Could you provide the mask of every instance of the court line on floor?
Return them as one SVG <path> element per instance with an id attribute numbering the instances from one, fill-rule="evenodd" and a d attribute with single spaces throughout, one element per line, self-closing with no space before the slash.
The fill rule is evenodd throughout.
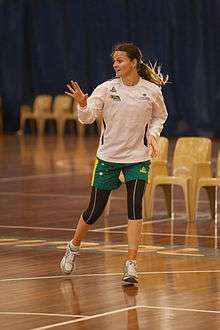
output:
<path id="1" fill-rule="evenodd" d="M 75 320 L 66 321 L 41 327 L 35 328 L 30 329 L 33 330 L 44 330 L 48 329 L 62 326 L 76 323 L 88 321 L 89 320 L 107 316 L 119 313 L 124 312 L 135 309 L 144 308 L 149 309 L 170 310 L 184 312 L 192 312 L 219 314 L 220 314 L 220 311 L 208 310 L 199 309 L 195 309 L 176 307 L 165 307 L 161 306 L 141 305 L 136 305 L 138 306 L 127 307 L 129 308 L 120 309 L 103 313 L 97 314 L 83 318 L 82 318 Z"/>
<path id="2" fill-rule="evenodd" d="M 50 194 L 44 193 L 46 194 L 38 193 L 26 193 L 8 192 L 0 192 L 0 195 L 3 196 L 15 196 L 32 197 L 48 197 L 55 198 L 53 197 L 59 198 L 57 197 L 65 198 L 78 199 L 76 198 L 83 199 L 87 199 L 91 196 L 87 195 L 78 195 L 60 194 Z M 126 199 L 124 197 L 120 197 L 112 196 L 111 199 L 114 200 L 122 200 Z"/>
<path id="3" fill-rule="evenodd" d="M 90 320 L 96 318 L 102 317 L 119 313 L 135 309 L 138 307 L 136 306 L 131 306 L 133 307 L 129 307 L 112 311 L 107 312 L 93 315 L 92 316 L 84 317 L 83 317 L 79 320 L 74 320 L 67 321 L 61 322 L 54 324 L 49 325 L 35 328 L 30 329 L 32 330 L 43 330 L 52 328 L 66 325 L 76 323 L 76 321 L 77 321 L 77 324 L 80 321 L 85 321 Z"/>
<path id="4" fill-rule="evenodd" d="M 104 228 L 99 228 L 91 230 L 90 229 L 90 233 L 91 231 L 94 232 L 102 232 L 109 229 L 121 228 L 125 228 L 129 225 L 126 224 L 125 225 L 121 225 L 108 227 Z"/>
<path id="5" fill-rule="evenodd" d="M 68 171 L 70 172 L 53 173 L 44 174 L 34 175 L 25 176 L 15 177 L 0 178 L 0 182 L 6 182 L 19 181 L 28 180 L 37 179 L 41 179 L 53 177 L 66 176 L 73 175 L 73 171 Z"/>
<path id="6" fill-rule="evenodd" d="M 176 223 L 177 221 L 184 220 L 186 218 L 186 214 L 184 213 L 177 213 L 179 214 L 175 215 L 175 218 L 167 218 L 159 220 L 151 220 L 143 221 L 143 226 L 146 225 L 155 223 L 170 222 L 174 222 Z M 127 225 L 121 225 L 117 226 L 107 227 L 99 228 L 91 231 L 100 232 L 107 232 L 112 229 L 127 227 Z M 159 212 L 154 215 L 161 215 L 161 212 Z M 117 233 L 117 231 L 112 231 L 112 233 Z M 120 233 L 125 233 L 123 232 L 122 232 Z M 119 231 L 118 232 L 119 234 Z"/>
<path id="7" fill-rule="evenodd" d="M 0 192 L 0 195 L 4 196 L 4 195 L 8 196 L 12 196 L 37 197 L 62 197 L 60 198 L 65 197 L 77 199 L 76 198 L 82 199 L 91 197 L 89 196 L 91 195 L 78 195 L 60 194 L 50 194 L 32 193 L 28 193 L 10 192 Z M 121 197 L 111 196 L 111 200 L 125 200 L 125 197 Z M 175 198 L 173 200 L 174 203 L 184 203 L 184 201 L 183 199 Z M 164 202 L 164 199 L 160 198 L 156 198 L 155 201 L 158 202 Z M 205 200 L 200 200 L 199 203 L 203 204 L 207 204 L 209 202 Z M 2 179 L 0 179 L 0 183 Z M 208 211 L 207 214 L 209 214 Z"/>
<path id="8" fill-rule="evenodd" d="M 181 214 L 178 214 L 178 217 L 174 219 L 170 218 L 167 218 L 159 220 L 155 220 L 143 221 L 143 226 L 149 224 L 155 223 L 159 223 L 173 221 L 178 221 L 186 218 L 184 217 L 183 216 L 185 216 L 185 212 L 184 214 L 183 212 L 181 217 Z M 110 229 L 120 228 L 127 227 L 127 225 L 118 225 L 120 226 L 115 226 L 99 228 L 94 230 L 90 230 L 92 231 L 97 232 L 104 232 L 109 230 Z M 158 213 L 158 215 L 161 215 L 161 213 Z M 114 232 L 113 230 L 112 232 Z"/>
<path id="9" fill-rule="evenodd" d="M 63 231 L 75 231 L 75 229 L 67 228 L 63 228 L 47 227 L 37 227 L 21 226 L 16 226 L 10 225 L 12 226 L 8 225 L 7 226 L 5 225 L 0 225 L 0 228 L 4 228 L 7 229 L 7 228 L 11 229 L 9 228 L 13 229 L 11 228 L 18 229 L 22 229 L 39 230 L 46 230 Z"/>
<path id="10" fill-rule="evenodd" d="M 71 228 L 67 228 L 43 227 L 38 227 L 32 226 L 34 227 L 27 226 L 23 226 L 5 225 L 0 225 L 0 228 L 5 228 L 5 229 L 9 228 L 20 229 L 40 230 L 47 230 L 64 231 L 74 231 L 76 230 Z M 127 226 L 127 224 L 123 225 L 113 226 L 100 228 L 96 229 L 92 229 L 88 231 L 90 232 L 102 232 L 106 230 L 117 228 L 126 228 Z M 159 220 L 148 221 L 148 223 L 153 223 L 170 221 L 170 218 L 167 219 Z"/>
<path id="11" fill-rule="evenodd" d="M 163 233 L 159 233 L 155 232 L 157 233 L 147 232 L 149 233 L 142 233 L 142 235 L 149 235 L 166 236 L 183 237 L 200 238 L 220 238 L 220 236 L 199 235 L 183 234 L 167 233 L 169 234 Z"/>
<path id="12" fill-rule="evenodd" d="M 114 226 L 108 227 L 100 228 L 92 230 L 90 231 L 97 232 L 102 232 L 110 229 L 121 228 L 127 227 L 128 226 L 127 224 L 125 225 Z M 146 222 L 149 223 L 159 223 L 164 222 L 171 221 L 171 218 L 167 218 L 167 219 L 156 220 L 148 221 Z M 145 224 L 144 222 L 143 225 Z"/>
<path id="13" fill-rule="evenodd" d="M 87 317 L 89 316 L 82 315 L 66 314 L 54 314 L 46 313 L 24 312 L 8 312 L 0 311 L 0 315 L 25 315 L 29 316 L 27 315 L 34 316 L 46 316 L 63 317 L 76 317 L 80 318 L 83 317 Z"/>
<path id="14" fill-rule="evenodd" d="M 117 273 L 103 273 L 83 274 L 62 275 L 47 276 L 37 277 L 31 277 L 11 278 L 6 278 L 0 279 L 0 282 L 4 282 L 23 281 L 37 280 L 58 279 L 70 279 L 84 277 L 96 277 L 103 276 L 101 277 L 108 276 L 120 276 L 123 274 L 119 272 Z M 156 271 L 142 272 L 138 272 L 138 275 L 142 276 L 147 275 L 154 275 L 173 274 L 194 274 L 199 273 L 197 274 L 208 273 L 216 273 L 216 274 L 220 273 L 220 270 L 181 270 L 179 271 Z"/>
<path id="15" fill-rule="evenodd" d="M 220 236 L 197 235 L 180 234 L 159 233 L 155 232 L 154 233 L 150 232 L 144 233 L 142 231 L 141 235 L 162 236 L 166 236 L 179 237 L 183 237 L 200 238 L 220 238 Z M 128 235 L 126 231 L 121 231 L 115 230 L 117 231 L 111 230 L 107 230 L 106 233 L 115 233 Z"/>
<path id="16" fill-rule="evenodd" d="M 190 312 L 208 313 L 220 314 L 220 311 L 199 309 L 184 308 L 178 307 L 169 307 L 157 306 L 143 305 L 138 305 L 137 308 L 141 308 L 154 309 L 171 310 L 177 311 Z M 81 320 L 76 320 L 79 321 Z"/>

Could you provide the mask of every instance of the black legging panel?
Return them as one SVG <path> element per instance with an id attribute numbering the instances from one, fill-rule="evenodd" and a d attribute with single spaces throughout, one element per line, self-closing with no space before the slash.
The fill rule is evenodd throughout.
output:
<path id="1" fill-rule="evenodd" d="M 126 182 L 127 194 L 127 203 L 128 215 L 128 219 L 133 220 L 143 219 L 142 218 L 142 201 L 146 185 L 146 181 L 136 179 L 138 180 L 133 180 Z"/>
<path id="2" fill-rule="evenodd" d="M 142 200 L 145 189 L 146 183 L 144 180 L 140 180 L 136 179 L 138 180 L 134 180 L 126 182 L 127 194 L 127 199 L 128 219 L 135 220 L 142 219 Z M 91 224 L 95 223 L 102 214 L 106 206 L 111 190 L 105 190 L 94 187 L 92 187 L 89 205 L 87 209 L 83 212 L 82 216 L 84 220 L 87 224 Z"/>
<path id="3" fill-rule="evenodd" d="M 83 212 L 82 216 L 84 220 L 87 224 L 92 224 L 100 217 L 104 210 L 108 200 L 111 190 L 105 190 L 99 189 L 95 187 L 92 187 L 92 188 L 89 205 L 87 209 Z"/>

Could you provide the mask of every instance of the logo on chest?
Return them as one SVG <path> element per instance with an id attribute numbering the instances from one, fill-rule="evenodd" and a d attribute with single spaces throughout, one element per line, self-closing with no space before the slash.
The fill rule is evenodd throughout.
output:
<path id="1" fill-rule="evenodd" d="M 116 87 L 115 89 L 114 85 L 110 91 L 114 93 L 115 92 L 117 92 Z"/>
<path id="2" fill-rule="evenodd" d="M 115 101 L 121 101 L 120 96 L 118 95 L 110 95 L 111 98 Z"/>
<path id="3" fill-rule="evenodd" d="M 145 93 L 143 93 L 142 96 L 139 97 L 140 100 L 146 100 L 150 101 L 150 97 Z"/>
<path id="4" fill-rule="evenodd" d="M 115 94 L 110 94 L 110 97 L 115 101 L 121 101 L 121 99 L 119 95 Z M 113 86 L 110 91 L 112 93 L 117 93 L 117 91 L 115 87 Z"/>

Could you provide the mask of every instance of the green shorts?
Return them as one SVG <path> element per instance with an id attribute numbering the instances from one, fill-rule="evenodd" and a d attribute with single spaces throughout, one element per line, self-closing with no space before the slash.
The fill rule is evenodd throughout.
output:
<path id="1" fill-rule="evenodd" d="M 117 189 L 121 185 L 122 181 L 119 178 L 121 171 L 124 176 L 124 181 L 126 182 L 137 179 L 141 180 L 148 181 L 148 178 L 150 166 L 150 160 L 145 161 L 136 163 L 131 163 L 127 164 L 107 162 L 97 158 L 94 167 L 91 184 L 93 186 L 100 189 L 109 190 Z"/>

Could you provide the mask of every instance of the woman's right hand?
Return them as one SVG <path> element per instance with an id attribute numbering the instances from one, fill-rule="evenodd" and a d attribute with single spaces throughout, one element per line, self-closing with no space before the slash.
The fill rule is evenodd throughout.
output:
<path id="1" fill-rule="evenodd" d="M 67 84 L 67 86 L 69 90 L 69 92 L 65 92 L 66 95 L 73 97 L 76 102 L 82 107 L 86 107 L 87 106 L 87 102 L 88 94 L 84 94 L 81 89 L 79 85 L 75 82 L 71 80 L 70 84 Z"/>

